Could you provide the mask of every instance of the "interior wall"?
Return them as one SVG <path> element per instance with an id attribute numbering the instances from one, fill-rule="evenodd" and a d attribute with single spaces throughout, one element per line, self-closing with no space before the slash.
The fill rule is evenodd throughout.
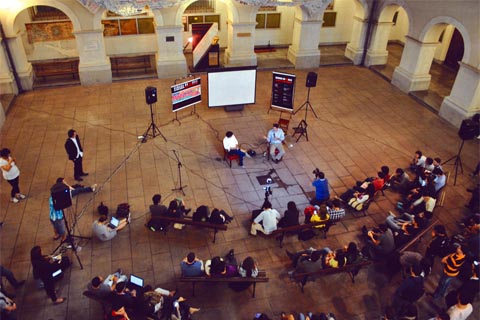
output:
<path id="1" fill-rule="evenodd" d="M 406 12 L 403 8 L 399 7 L 397 20 L 395 25 L 392 25 L 392 27 L 389 36 L 389 41 L 393 41 L 398 42 L 405 44 L 405 37 L 408 33 L 408 26 L 409 22 L 408 17 Z"/>
<path id="2" fill-rule="evenodd" d="M 334 6 L 333 11 L 337 13 L 336 18 L 336 22 L 334 27 L 322 27 L 320 33 L 320 44 L 329 44 L 346 43 L 350 41 L 352 31 L 353 23 L 353 19 L 355 9 L 355 5 L 354 0 L 334 0 Z"/>
<path id="3" fill-rule="evenodd" d="M 281 14 L 281 20 L 279 29 L 255 29 L 255 39 L 254 46 L 262 46 L 266 45 L 270 42 L 271 45 L 275 45 L 286 46 L 290 45 L 292 41 L 295 9 L 293 7 L 279 6 L 276 11 Z"/>
<path id="4" fill-rule="evenodd" d="M 437 47 L 434 56 L 434 60 L 439 63 L 445 61 L 445 60 L 450 44 L 455 28 L 451 25 L 448 25 L 445 29 L 442 38 Z"/>

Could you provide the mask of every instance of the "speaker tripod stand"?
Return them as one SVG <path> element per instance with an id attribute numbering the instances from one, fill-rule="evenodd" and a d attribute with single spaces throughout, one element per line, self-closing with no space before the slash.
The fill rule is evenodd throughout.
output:
<path id="1" fill-rule="evenodd" d="M 465 140 L 462 139 L 462 143 L 461 144 L 458 152 L 457 155 L 454 156 L 445 161 L 444 164 L 445 165 L 449 162 L 453 160 L 454 160 L 455 172 L 454 181 L 454 185 L 456 185 L 457 176 L 458 170 L 459 165 L 460 167 L 462 175 L 463 173 L 463 167 L 461 159 L 461 155 L 460 157 L 464 144 Z"/>
<path id="2" fill-rule="evenodd" d="M 76 257 L 80 267 L 83 271 L 83 265 L 78 254 L 77 247 L 75 244 L 74 240 L 75 238 L 80 239 L 90 240 L 91 238 L 90 237 L 78 236 L 73 235 L 69 226 L 65 213 L 64 209 L 60 209 L 62 210 L 63 220 L 64 220 L 67 233 L 67 237 L 56 247 L 52 253 L 53 254 L 61 247 L 66 243 L 70 246 Z"/>
<path id="3" fill-rule="evenodd" d="M 155 123 L 154 119 L 154 115 L 153 110 L 152 103 L 149 104 L 150 108 L 151 122 L 145 133 L 143 134 L 142 139 L 142 143 L 145 143 L 147 140 L 149 136 L 153 138 L 154 138 L 159 135 L 162 136 L 166 143 L 167 141 L 167 140 L 158 127 Z"/>
<path id="4" fill-rule="evenodd" d="M 307 94 L 307 100 L 293 113 L 294 115 L 298 112 L 303 108 L 305 108 L 305 116 L 304 118 L 305 122 L 306 122 L 308 110 L 309 108 L 317 119 L 318 117 L 309 100 L 310 91 L 311 87 L 308 87 Z"/>

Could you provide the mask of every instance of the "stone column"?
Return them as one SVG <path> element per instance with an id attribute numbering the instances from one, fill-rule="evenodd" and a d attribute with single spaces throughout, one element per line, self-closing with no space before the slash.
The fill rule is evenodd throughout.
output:
<path id="1" fill-rule="evenodd" d="M 311 20 L 305 21 L 296 15 L 295 18 L 293 30 L 292 43 L 289 47 L 287 55 L 288 60 L 294 64 L 296 69 L 314 68 L 318 68 L 320 63 L 320 52 L 319 48 L 320 30 L 324 20 Z"/>
<path id="2" fill-rule="evenodd" d="M 257 66 L 257 58 L 254 49 L 254 39 L 256 22 L 242 22 L 234 23 L 229 20 L 227 25 L 228 29 L 228 46 L 225 51 L 224 60 L 224 65 L 228 67 L 243 66 Z"/>
<path id="3" fill-rule="evenodd" d="M 345 52 L 346 57 L 353 61 L 354 65 L 359 65 L 361 62 L 363 54 L 365 41 L 366 33 L 368 25 L 368 20 L 366 20 L 356 16 L 354 16 L 353 21 L 353 26 L 350 41 L 347 45 Z"/>
<path id="4" fill-rule="evenodd" d="M 387 63 L 388 51 L 386 50 L 389 36 L 393 22 L 376 22 L 373 28 L 372 34 L 371 43 L 367 51 L 365 63 L 366 66 L 379 65 L 383 65 Z"/>
<path id="5" fill-rule="evenodd" d="M 9 70 L 11 69 L 9 65 L 7 55 L 4 48 L 0 46 L 0 94 L 18 94 L 18 89 L 15 82 L 13 73 Z M 0 38 L 0 43 L 2 42 L 2 38 Z"/>
<path id="6" fill-rule="evenodd" d="M 102 30 L 96 29 L 98 30 L 79 31 L 73 32 L 76 38 L 79 57 L 79 74 L 81 85 L 89 85 L 101 83 L 112 83 L 112 74 L 110 61 L 106 54 L 104 39 Z"/>
<path id="7" fill-rule="evenodd" d="M 177 78 L 184 77 L 188 72 L 188 68 L 184 53 L 183 52 L 183 26 L 171 25 L 173 26 L 156 26 L 156 31 L 158 50 L 156 57 L 157 72 L 158 78 Z"/>
<path id="8" fill-rule="evenodd" d="M 13 59 L 12 63 L 14 64 L 21 86 L 23 90 L 32 90 L 33 86 L 33 72 L 31 63 L 28 62 L 27 58 L 23 44 L 21 35 L 19 33 L 14 37 L 8 38 L 6 39 Z"/>
<path id="9" fill-rule="evenodd" d="M 396 87 L 405 92 L 425 90 L 429 88 L 431 77 L 429 73 L 435 52 L 438 43 L 423 43 L 411 37 L 407 36 L 405 45 L 399 66 L 396 67 L 391 82 Z"/>
<path id="10" fill-rule="evenodd" d="M 462 120 L 472 116 L 476 113 L 480 112 L 480 69 L 461 62 L 459 62 L 460 67 L 457 74 L 454 84 L 449 96 L 445 97 L 441 105 L 439 115 L 457 127 L 460 127 Z"/>

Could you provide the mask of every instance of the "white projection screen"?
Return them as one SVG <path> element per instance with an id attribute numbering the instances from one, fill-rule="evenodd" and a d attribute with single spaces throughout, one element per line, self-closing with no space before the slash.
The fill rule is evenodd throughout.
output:
<path id="1" fill-rule="evenodd" d="M 230 68 L 228 69 L 223 69 L 220 71 L 208 72 L 208 106 L 213 107 L 230 106 L 235 105 L 254 104 L 256 97 L 256 68 Z"/>

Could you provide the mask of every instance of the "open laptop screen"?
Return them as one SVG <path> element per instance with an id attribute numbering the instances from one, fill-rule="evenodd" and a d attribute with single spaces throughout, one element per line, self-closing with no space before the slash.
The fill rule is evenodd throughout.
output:
<path id="1" fill-rule="evenodd" d="M 117 228 L 119 224 L 119 220 L 115 217 L 112 216 L 111 219 L 110 224 L 116 228 L 116 226 Z"/>
<path id="2" fill-rule="evenodd" d="M 141 278 L 132 274 L 130 276 L 130 283 L 131 283 L 140 287 L 143 287 L 144 285 L 144 280 Z"/>

